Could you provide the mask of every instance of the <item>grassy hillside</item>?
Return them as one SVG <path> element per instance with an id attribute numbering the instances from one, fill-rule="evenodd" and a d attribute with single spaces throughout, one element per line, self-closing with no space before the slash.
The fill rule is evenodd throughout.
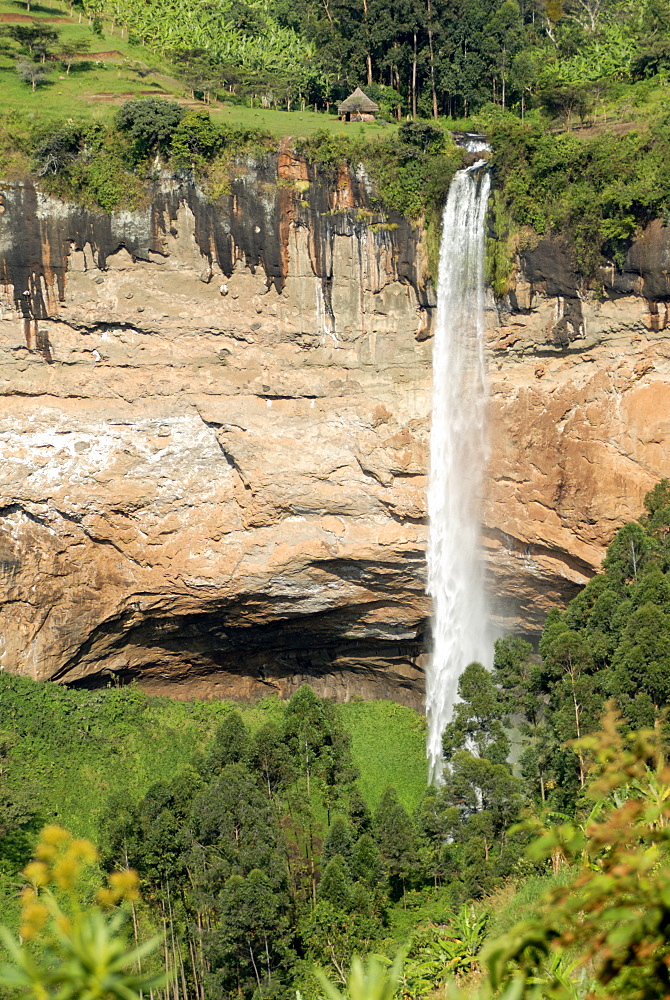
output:
<path id="1" fill-rule="evenodd" d="M 176 77 L 174 68 L 144 45 L 130 44 L 118 28 L 105 24 L 102 36 L 96 35 L 83 17 L 80 23 L 79 14 L 70 17 L 67 4 L 53 0 L 32 4 L 30 14 L 26 14 L 26 4 L 17 0 L 0 0 L 0 29 L 17 24 L 49 25 L 60 32 L 58 44 L 69 42 L 82 45 L 82 57 L 74 60 L 69 74 L 58 59 L 49 59 L 45 65 L 48 79 L 35 91 L 17 75 L 13 55 L 6 42 L 0 46 L 0 118 L 11 112 L 25 112 L 61 119 L 69 116 L 101 121 L 110 120 L 123 101 L 143 96 L 157 95 L 175 99 L 188 106 L 205 108 L 201 102 L 193 101 L 184 84 Z M 230 126 L 263 129 L 278 137 L 311 135 L 320 130 L 342 131 L 344 127 L 337 118 L 324 112 L 300 111 L 291 112 L 215 102 L 207 108 L 214 119 Z M 346 128 L 350 136 L 393 133 L 395 126 L 379 121 L 367 126 L 351 125 Z"/>
<path id="2" fill-rule="evenodd" d="M 362 793 L 372 808 L 376 805 L 387 785 L 394 785 L 402 803 L 408 811 L 413 811 L 419 803 L 427 784 L 427 764 L 425 754 L 425 719 L 412 710 L 389 701 L 361 702 L 340 705 L 341 718 L 351 736 L 353 757 L 360 773 L 359 785 Z"/>

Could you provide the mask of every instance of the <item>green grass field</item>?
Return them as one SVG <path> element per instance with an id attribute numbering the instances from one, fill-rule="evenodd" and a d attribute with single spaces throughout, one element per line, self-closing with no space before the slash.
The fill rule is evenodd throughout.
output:
<path id="1" fill-rule="evenodd" d="M 213 118 L 231 125 L 263 129 L 279 137 L 304 137 L 323 129 L 355 136 L 360 134 L 385 136 L 396 127 L 383 122 L 344 125 L 331 114 L 302 111 L 289 112 L 215 102 L 211 107 L 192 100 L 184 85 L 173 74 L 170 66 L 146 46 L 129 44 L 121 34 L 120 28 L 105 24 L 102 38 L 95 35 L 85 20 L 80 23 L 78 14 L 70 18 L 67 4 L 54 0 L 32 4 L 29 16 L 23 0 L 0 0 L 0 29 L 15 23 L 44 23 L 60 30 L 60 41 L 87 42 L 91 49 L 73 64 L 69 76 L 58 60 L 49 60 L 46 65 L 48 80 L 34 92 L 29 84 L 22 82 L 17 75 L 14 58 L 0 47 L 0 116 L 12 111 L 33 112 L 45 117 L 103 120 L 112 116 L 124 100 L 151 95 L 159 95 L 210 111 Z M 132 67 L 150 68 L 152 72 L 141 78 Z"/>
<path id="2" fill-rule="evenodd" d="M 412 710 L 389 701 L 362 702 L 356 701 L 340 706 L 341 719 L 351 736 L 353 757 L 360 772 L 359 784 L 363 795 L 371 806 L 375 807 L 387 785 L 394 786 L 402 803 L 408 811 L 413 811 L 419 803 L 427 784 L 426 739 L 425 718 Z"/>

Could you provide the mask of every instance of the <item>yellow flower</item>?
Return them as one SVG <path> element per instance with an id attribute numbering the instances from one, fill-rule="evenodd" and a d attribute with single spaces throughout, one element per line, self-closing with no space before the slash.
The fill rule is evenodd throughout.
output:
<path id="1" fill-rule="evenodd" d="M 65 889 L 71 888 L 75 882 L 80 870 L 80 863 L 69 852 L 57 861 L 53 868 L 53 875 L 59 887 Z"/>
<path id="2" fill-rule="evenodd" d="M 98 860 L 98 852 L 92 843 L 85 839 L 77 839 L 72 841 L 70 848 L 84 863 L 92 863 Z"/>
<path id="3" fill-rule="evenodd" d="M 58 850 L 57 846 L 41 841 L 40 840 L 35 849 L 35 857 L 42 861 L 48 862 L 53 860 L 57 856 Z"/>
<path id="4" fill-rule="evenodd" d="M 139 877 L 135 871 L 129 869 L 123 871 L 115 872 L 110 876 L 109 881 L 111 889 L 116 895 L 118 899 L 135 900 L 139 899 Z"/>
<path id="5" fill-rule="evenodd" d="M 40 837 L 41 843 L 52 845 L 58 847 L 71 841 L 71 835 L 63 828 L 56 824 L 50 824 L 43 828 Z"/>
<path id="6" fill-rule="evenodd" d="M 115 905 L 116 901 L 115 894 L 108 888 L 101 888 L 96 894 L 96 898 L 100 906 L 104 908 L 109 908 Z"/>
<path id="7" fill-rule="evenodd" d="M 22 914 L 21 934 L 23 938 L 27 940 L 36 936 L 45 924 L 48 918 L 48 909 L 42 904 L 35 902 L 24 903 Z"/>
<path id="8" fill-rule="evenodd" d="M 35 861 L 28 864 L 24 869 L 24 874 L 26 878 L 36 886 L 44 886 L 48 884 L 50 880 L 50 875 L 47 866 L 43 862 Z"/>

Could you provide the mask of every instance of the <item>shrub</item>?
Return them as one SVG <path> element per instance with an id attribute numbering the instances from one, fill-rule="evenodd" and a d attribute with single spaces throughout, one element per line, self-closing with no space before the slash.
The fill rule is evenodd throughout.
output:
<path id="1" fill-rule="evenodd" d="M 211 120 L 209 113 L 202 111 L 196 111 L 187 113 L 180 121 L 171 138 L 171 151 L 176 166 L 191 166 L 199 160 L 206 160 L 211 158 L 222 149 L 226 140 L 226 132 L 221 126 Z"/>
<path id="2" fill-rule="evenodd" d="M 73 123 L 64 123 L 63 125 L 51 128 L 47 134 L 37 145 L 34 152 L 34 159 L 37 175 L 41 176 L 58 173 L 65 166 L 74 162 L 79 154 L 82 138 L 82 127 Z"/>
<path id="3" fill-rule="evenodd" d="M 158 149 L 166 149 L 185 114 L 185 110 L 175 102 L 155 97 L 127 101 L 121 107 L 117 116 L 117 126 L 122 132 L 127 132 L 134 141 L 137 152 L 141 158 Z"/>

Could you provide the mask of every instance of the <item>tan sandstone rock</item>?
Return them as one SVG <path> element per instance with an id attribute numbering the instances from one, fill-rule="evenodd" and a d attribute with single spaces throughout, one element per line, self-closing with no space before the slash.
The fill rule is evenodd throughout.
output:
<path id="1" fill-rule="evenodd" d="M 87 683 L 135 675 L 150 689 L 175 695 L 253 698 L 270 690 L 286 695 L 307 678 L 333 697 L 388 696 L 420 704 L 429 612 L 425 588 L 426 476 L 431 390 L 431 288 L 422 269 L 421 233 L 405 220 L 371 213 L 366 177 L 341 172 L 332 183 L 286 151 L 263 167 L 248 164 L 229 197 L 212 207 L 197 189 L 166 180 L 145 212 L 108 219 L 62 205 L 27 186 L 6 186 L 0 238 L 4 290 L 0 312 L 0 667 L 38 678 Z M 662 328 L 663 306 L 639 296 L 646 278 L 636 274 L 602 301 L 577 293 L 563 264 L 557 271 L 543 248 L 523 265 L 506 309 L 489 304 L 491 447 L 482 508 L 493 606 L 500 625 L 536 633 L 549 606 L 565 602 L 596 569 L 616 528 L 640 512 L 642 497 L 660 475 L 670 475 L 670 344 Z"/>

